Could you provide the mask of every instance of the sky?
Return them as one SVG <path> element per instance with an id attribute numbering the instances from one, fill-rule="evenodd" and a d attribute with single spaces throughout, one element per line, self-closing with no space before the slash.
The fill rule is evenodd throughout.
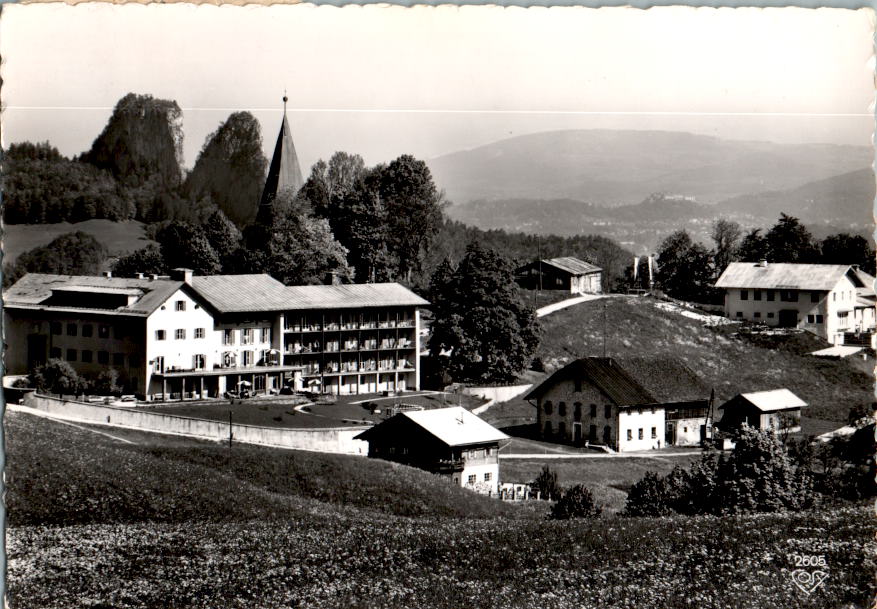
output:
<path id="1" fill-rule="evenodd" d="M 105 124 L 115 103 L 129 91 L 177 101 L 183 110 L 186 166 L 192 166 L 207 135 L 234 111 L 250 110 L 261 122 L 268 156 L 280 125 L 284 90 L 290 98 L 287 112 L 303 169 L 338 150 L 361 154 L 369 166 L 407 153 L 426 159 L 521 134 L 560 129 L 597 128 L 682 130 L 735 139 L 872 145 L 874 87 L 873 14 L 866 10 L 823 9 L 585 8 L 320 6 L 304 5 L 195 6 L 186 4 L 54 4 L 4 5 L 0 25 L 0 53 L 2 57 L 2 143 L 49 140 L 67 156 L 86 151 Z"/>

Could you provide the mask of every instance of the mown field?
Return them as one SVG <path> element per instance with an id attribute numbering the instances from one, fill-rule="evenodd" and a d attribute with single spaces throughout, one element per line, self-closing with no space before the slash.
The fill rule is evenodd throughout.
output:
<path id="1" fill-rule="evenodd" d="M 166 442 L 140 433 L 120 433 L 135 444 L 126 444 L 86 430 L 7 412 L 8 602 L 14 608 L 295 607 L 545 607 L 550 608 L 627 607 L 664 609 L 672 607 L 770 609 L 866 607 L 874 592 L 875 548 L 869 507 L 838 507 L 814 513 L 717 518 L 710 517 L 643 519 L 603 518 L 597 521 L 549 522 L 533 505 L 515 506 L 468 494 L 422 472 L 367 459 L 242 447 L 228 449 L 205 443 Z M 825 555 L 830 578 L 809 596 L 791 583 L 792 553 Z"/>
<path id="2" fill-rule="evenodd" d="M 544 334 L 536 354 L 552 371 L 578 357 L 601 356 L 603 352 L 603 312 L 606 307 L 606 351 L 608 356 L 627 357 L 675 357 L 684 363 L 716 390 L 717 405 L 739 393 L 787 387 L 809 404 L 801 414 L 811 418 L 846 423 L 849 410 L 857 406 L 868 406 L 874 399 L 874 376 L 866 371 L 867 367 L 851 361 L 815 358 L 806 353 L 829 346 L 813 335 L 803 334 L 788 338 L 734 336 L 739 326 L 706 327 L 700 322 L 675 313 L 658 309 L 651 298 L 609 298 L 577 305 L 541 318 Z M 524 423 L 525 419 L 535 420 L 534 408 L 521 399 L 491 408 L 484 417 L 500 426 Z"/>

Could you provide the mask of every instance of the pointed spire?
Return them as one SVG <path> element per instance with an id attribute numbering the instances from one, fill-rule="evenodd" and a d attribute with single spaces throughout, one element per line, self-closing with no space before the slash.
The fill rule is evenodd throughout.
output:
<path id="1" fill-rule="evenodd" d="M 286 105 L 288 98 L 284 92 L 283 101 L 284 105 L 283 118 L 260 202 L 259 213 L 261 215 L 265 206 L 271 206 L 278 193 L 286 189 L 290 190 L 294 193 L 298 192 L 304 183 L 298 158 L 295 149 L 286 115 Z"/>

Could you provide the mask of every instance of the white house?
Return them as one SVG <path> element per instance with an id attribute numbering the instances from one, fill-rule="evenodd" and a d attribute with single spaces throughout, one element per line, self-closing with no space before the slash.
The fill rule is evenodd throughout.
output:
<path id="1" fill-rule="evenodd" d="M 509 440 L 508 436 L 462 407 L 452 407 L 428 410 L 401 412 L 360 434 L 355 438 L 369 442 L 369 456 L 402 463 L 447 477 L 456 485 L 485 494 L 497 495 L 499 491 L 499 475 L 498 452 L 502 441 Z"/>
<path id="2" fill-rule="evenodd" d="M 873 334 L 875 326 L 874 277 L 853 266 L 843 265 L 772 263 L 762 261 L 758 263 L 742 262 L 731 263 L 717 280 L 716 287 L 725 289 L 724 307 L 726 316 L 735 320 L 765 324 L 771 326 L 805 329 L 835 344 L 844 344 L 845 334 Z"/>
<path id="3" fill-rule="evenodd" d="M 577 445 L 603 445 L 617 451 L 649 450 L 669 445 L 697 445 L 707 437 L 710 391 L 694 373 L 681 363 L 669 358 L 630 358 L 622 359 L 589 357 L 576 360 L 554 373 L 525 396 L 526 401 L 536 401 L 538 434 L 546 440 Z"/>
<path id="4" fill-rule="evenodd" d="M 103 276 L 26 275 L 4 293 L 6 374 L 24 374 L 51 358 L 66 359 L 79 373 L 95 375 L 108 368 L 115 368 L 126 391 L 150 398 L 219 397 L 243 381 L 257 391 L 277 390 L 287 384 L 336 394 L 419 389 L 419 306 L 428 303 L 399 284 L 381 284 L 326 286 L 286 286 L 267 275 L 228 275 L 196 277 L 188 269 L 176 269 L 171 277 L 122 278 Z"/>

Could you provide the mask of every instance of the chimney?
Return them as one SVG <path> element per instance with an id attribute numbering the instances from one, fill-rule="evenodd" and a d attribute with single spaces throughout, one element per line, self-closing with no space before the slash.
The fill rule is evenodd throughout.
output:
<path id="1" fill-rule="evenodd" d="M 105 278 L 111 278 L 112 276 L 112 272 L 110 271 L 105 271 L 102 273 Z"/>
<path id="2" fill-rule="evenodd" d="M 341 280 L 337 272 L 332 271 L 326 274 L 325 284 L 330 285 L 341 285 Z"/>
<path id="3" fill-rule="evenodd" d="M 192 281 L 193 271 L 190 269 L 184 268 L 176 268 L 171 271 L 171 278 L 178 281 L 182 281 L 187 284 L 191 285 Z"/>
<path id="4" fill-rule="evenodd" d="M 140 272 L 139 272 L 137 273 L 136 274 L 136 278 L 139 279 L 144 279 L 144 273 Z"/>
<path id="5" fill-rule="evenodd" d="M 757 267 L 758 266 L 764 268 L 766 268 L 768 265 L 768 261 L 765 259 L 761 259 L 758 263 Z"/>

